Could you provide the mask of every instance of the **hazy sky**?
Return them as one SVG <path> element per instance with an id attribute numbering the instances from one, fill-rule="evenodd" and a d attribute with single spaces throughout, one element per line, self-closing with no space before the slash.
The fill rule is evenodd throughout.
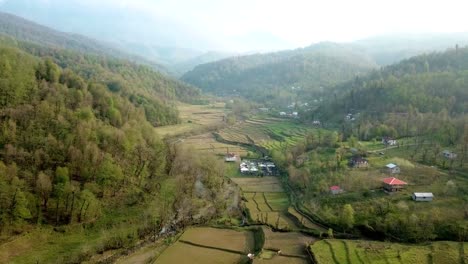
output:
<path id="1" fill-rule="evenodd" d="M 167 27 L 182 28 L 200 39 L 205 39 L 210 45 L 219 49 L 226 49 L 242 51 L 256 49 L 269 42 L 276 42 L 279 48 L 305 46 L 318 41 L 350 41 L 376 35 L 410 32 L 468 32 L 468 0 L 454 0 L 435 1 L 429 0 L 356 0 L 290 0 L 284 1 L 264 0 L 77 0 L 24 0 L 22 1 L 40 2 L 47 6 L 55 2 L 70 3 L 87 8 L 102 10 L 107 9 L 141 15 L 149 25 L 154 22 L 155 27 L 165 26 L 160 23 L 166 23 Z M 130 19 L 139 19 L 133 15 Z M 176 43 L 179 47 L 185 43 Z"/>

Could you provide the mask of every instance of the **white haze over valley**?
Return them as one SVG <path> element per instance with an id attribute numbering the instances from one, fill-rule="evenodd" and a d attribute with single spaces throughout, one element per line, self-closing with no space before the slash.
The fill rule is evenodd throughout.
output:
<path id="1" fill-rule="evenodd" d="M 263 51 L 301 47 L 322 41 L 346 42 L 378 35 L 418 33 L 468 32 L 468 23 L 466 13 L 468 2 L 459 0 L 434 1 L 422 0 L 398 0 L 386 1 L 364 0 L 347 1 L 333 0 L 322 1 L 300 0 L 281 1 L 261 0 L 214 1 L 203 0 L 44 0 L 0 0 L 0 11 L 10 12 L 63 31 L 85 34 L 93 37 L 130 42 L 150 43 L 154 45 L 201 50 L 218 50 L 234 52 Z"/>

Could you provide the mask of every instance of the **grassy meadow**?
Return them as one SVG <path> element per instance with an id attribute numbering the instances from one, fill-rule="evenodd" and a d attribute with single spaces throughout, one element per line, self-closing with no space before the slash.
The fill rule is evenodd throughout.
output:
<path id="1" fill-rule="evenodd" d="M 179 114 L 181 122 L 175 125 L 163 126 L 155 128 L 156 133 L 163 137 L 181 135 L 199 130 L 202 131 L 211 128 L 213 128 L 224 125 L 224 118 L 226 111 L 223 103 L 214 103 L 207 105 L 192 105 L 180 103 L 177 107 Z"/>

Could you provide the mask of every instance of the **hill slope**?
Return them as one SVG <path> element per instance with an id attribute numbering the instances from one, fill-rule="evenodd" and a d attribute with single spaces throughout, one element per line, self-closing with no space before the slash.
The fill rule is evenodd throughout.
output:
<path id="1" fill-rule="evenodd" d="M 130 54 L 107 43 L 100 42 L 90 38 L 80 35 L 61 32 L 35 23 L 12 14 L 0 12 L 0 34 L 10 36 L 18 40 L 30 42 L 45 46 L 82 52 L 102 55 L 106 55 L 114 57 L 128 60 L 148 65 L 161 72 L 167 72 L 167 70 L 161 65 L 138 56 Z"/>
<path id="2" fill-rule="evenodd" d="M 397 136 L 413 136 L 428 135 L 436 138 L 439 143 L 446 145 L 468 146 L 460 141 L 468 140 L 468 135 L 464 136 L 468 129 L 464 127 L 467 119 L 468 99 L 468 91 L 465 86 L 468 81 L 468 48 L 460 48 L 456 49 L 450 49 L 445 52 L 435 53 L 414 57 L 397 64 L 389 66 L 366 76 L 335 87 L 329 97 L 315 113 L 313 117 L 325 120 L 334 120 L 343 123 L 344 135 L 354 134 L 365 140 L 388 135 Z M 356 121 L 343 121 L 344 116 L 349 113 L 354 114 Z"/>
<path id="3" fill-rule="evenodd" d="M 377 66 L 365 55 L 346 46 L 330 43 L 321 43 L 307 48 L 273 53 L 249 55 L 226 59 L 216 62 L 200 65 L 191 71 L 183 75 L 183 80 L 199 87 L 206 92 L 224 95 L 238 94 L 258 101 L 263 97 L 276 94 L 281 90 L 290 89 L 292 85 L 307 91 L 318 91 L 322 86 L 327 87 L 353 78 L 357 75 L 364 74 Z"/>

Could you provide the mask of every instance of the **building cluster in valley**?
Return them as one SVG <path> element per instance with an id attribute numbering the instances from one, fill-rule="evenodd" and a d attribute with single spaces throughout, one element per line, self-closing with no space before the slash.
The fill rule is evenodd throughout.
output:
<path id="1" fill-rule="evenodd" d="M 269 160 L 265 159 L 259 160 L 253 160 L 245 159 L 241 160 L 239 156 L 234 153 L 227 153 L 225 156 L 225 162 L 240 162 L 239 166 L 239 170 L 242 174 L 246 175 L 267 176 L 278 176 L 278 171 L 277 167 L 274 163 Z"/>
<path id="2" fill-rule="evenodd" d="M 265 176 L 276 176 L 278 175 L 278 171 L 276 166 L 273 162 L 269 161 L 257 160 L 245 160 L 245 159 L 241 161 L 239 168 L 241 173 L 244 174 L 252 175 Z"/>

